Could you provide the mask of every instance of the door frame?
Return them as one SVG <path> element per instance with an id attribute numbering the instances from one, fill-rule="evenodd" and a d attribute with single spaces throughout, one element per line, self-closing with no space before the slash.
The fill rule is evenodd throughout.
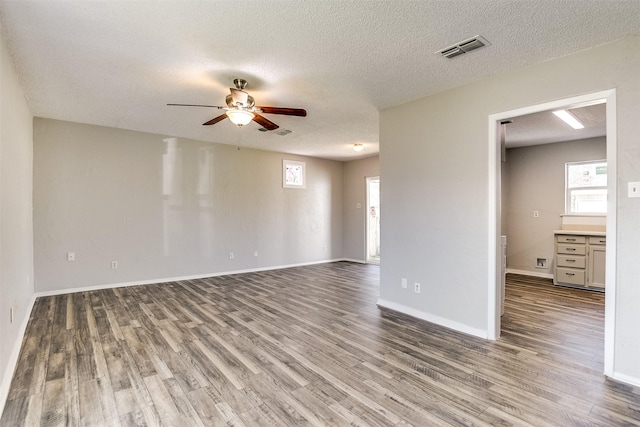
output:
<path id="1" fill-rule="evenodd" d="M 607 184 L 608 196 L 606 227 L 607 232 L 606 257 L 605 314 L 604 337 L 604 375 L 613 376 L 615 342 L 616 286 L 617 268 L 616 264 L 617 192 L 617 167 L 616 90 L 612 89 L 530 106 L 489 115 L 488 120 L 488 279 L 488 339 L 495 340 L 500 336 L 499 287 L 499 274 L 502 260 L 500 255 L 501 207 L 501 150 L 499 142 L 499 127 L 501 121 L 518 116 L 550 110 L 593 104 L 604 100 L 606 104 L 606 143 L 607 165 L 609 179 Z"/>
<path id="2" fill-rule="evenodd" d="M 370 207 L 370 181 L 375 180 L 380 181 L 380 176 L 373 176 L 369 177 L 365 177 L 366 195 L 365 218 L 365 262 L 371 264 L 380 264 L 380 260 L 372 260 L 369 256 L 369 239 L 370 217 L 369 211 Z"/>

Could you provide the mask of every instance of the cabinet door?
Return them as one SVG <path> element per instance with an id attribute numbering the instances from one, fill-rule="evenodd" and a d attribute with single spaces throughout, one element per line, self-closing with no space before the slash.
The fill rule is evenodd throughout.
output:
<path id="1" fill-rule="evenodd" d="M 603 288 L 605 287 L 606 265 L 606 252 L 605 247 L 600 247 L 592 246 L 590 249 L 588 265 L 589 267 L 589 281 L 588 286 Z"/>

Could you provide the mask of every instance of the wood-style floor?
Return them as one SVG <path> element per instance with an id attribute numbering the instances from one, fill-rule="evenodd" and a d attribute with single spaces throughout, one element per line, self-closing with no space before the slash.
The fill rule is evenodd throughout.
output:
<path id="1" fill-rule="evenodd" d="M 487 341 L 377 308 L 379 266 L 338 262 L 328 264 L 162 284 L 103 290 L 40 298 L 35 303 L 0 426 L 102 425 L 231 426 L 353 425 L 358 426 L 487 426 L 599 426 L 640 425 L 640 390 L 603 378 L 603 294 L 552 286 L 548 281 L 513 275 L 509 278 L 502 336 L 497 342 Z"/>

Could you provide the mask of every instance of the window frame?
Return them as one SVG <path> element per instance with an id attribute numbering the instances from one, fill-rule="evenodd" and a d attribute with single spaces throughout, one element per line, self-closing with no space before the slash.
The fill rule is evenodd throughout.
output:
<path id="1" fill-rule="evenodd" d="M 569 187 L 569 168 L 576 165 L 603 164 L 608 167 L 607 160 L 605 159 L 597 159 L 599 160 L 594 160 L 571 162 L 565 162 L 565 215 L 592 216 L 607 216 L 608 206 L 605 205 L 605 212 L 578 212 L 572 211 L 571 200 L 572 191 L 581 190 L 604 190 L 606 195 L 606 200 L 608 200 L 608 168 L 607 171 L 607 185 L 603 186 L 587 186 Z"/>
<path id="2" fill-rule="evenodd" d="M 283 159 L 283 188 L 306 189 L 306 164 L 305 162 L 290 160 Z M 301 167 L 301 174 L 300 172 L 301 183 L 297 183 L 291 182 L 287 180 L 287 170 L 288 166 Z"/>

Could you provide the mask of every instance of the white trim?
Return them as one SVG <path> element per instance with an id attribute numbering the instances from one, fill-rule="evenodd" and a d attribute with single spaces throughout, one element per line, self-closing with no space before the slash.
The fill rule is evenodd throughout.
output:
<path id="1" fill-rule="evenodd" d="M 554 101 L 489 115 L 488 120 L 489 131 L 488 144 L 488 187 L 488 267 L 487 281 L 488 297 L 487 325 L 490 339 L 497 339 L 500 331 L 500 314 L 496 309 L 497 285 L 497 277 L 496 272 L 499 267 L 497 254 L 500 224 L 499 204 L 497 198 L 500 172 L 499 165 L 500 146 L 497 142 L 497 127 L 500 121 L 523 115 L 572 106 L 583 106 L 606 102 L 606 144 L 609 180 L 608 181 L 608 210 L 606 222 L 607 235 L 606 254 L 606 280 L 604 352 L 604 374 L 612 378 L 614 372 L 615 346 L 616 281 L 617 275 L 616 255 L 617 193 L 617 174 L 616 89 L 602 91 Z"/>
<path id="2" fill-rule="evenodd" d="M 49 291 L 36 292 L 36 297 L 60 295 L 71 293 L 90 291 L 122 287 L 146 285 L 180 281 L 201 279 L 221 276 L 283 269 L 304 266 L 322 264 L 343 261 L 349 261 L 362 263 L 362 261 L 358 261 L 341 258 L 334 259 L 292 264 L 237 270 L 221 272 L 209 273 L 194 275 L 152 279 L 139 281 L 129 282 L 112 283 L 79 288 L 71 288 Z"/>
<path id="3" fill-rule="evenodd" d="M 33 294 L 30 301 L 21 324 L 18 335 L 12 349 L 5 371 L 2 376 L 2 379 L 0 383 L 0 418 L 2 415 L 5 407 L 9 392 L 11 383 L 19 357 L 23 339 L 26 332 L 26 330 L 37 296 Z"/>
<path id="4" fill-rule="evenodd" d="M 344 261 L 356 263 L 363 264 L 368 264 L 368 262 L 364 260 L 353 259 L 349 258 L 342 258 L 344 259 L 336 260 L 337 261 Z"/>
<path id="5" fill-rule="evenodd" d="M 522 275 L 542 278 L 553 279 L 554 275 L 551 273 L 534 272 L 532 271 L 522 270 L 507 268 L 505 273 L 517 274 Z"/>
<path id="6" fill-rule="evenodd" d="M 606 148 L 608 175 L 608 201 L 606 223 L 607 238 L 606 249 L 606 256 L 605 299 L 604 351 L 604 375 L 614 377 L 615 367 L 615 344 L 617 285 L 617 200 L 618 196 L 617 191 L 617 109 L 616 89 L 607 91 L 606 116 Z"/>
<path id="7" fill-rule="evenodd" d="M 487 338 L 495 341 L 500 335 L 501 310 L 499 309 L 498 298 L 501 298 L 501 290 L 498 283 L 499 267 L 501 270 L 502 259 L 498 254 L 501 230 L 498 223 L 500 206 L 498 199 L 501 184 L 498 179 L 499 175 L 498 171 L 501 166 L 501 153 L 502 149 L 498 139 L 498 128 L 500 119 L 490 115 L 488 119 L 489 131 L 488 170 L 488 228 L 487 267 L 488 283 L 487 306 Z"/>
<path id="8" fill-rule="evenodd" d="M 613 372 L 613 374 L 611 375 L 606 375 L 611 379 L 621 382 L 629 384 L 636 387 L 640 387 L 640 378 L 629 376 L 628 375 L 617 372 Z"/>
<path id="9" fill-rule="evenodd" d="M 461 332 L 481 338 L 486 339 L 487 335 L 486 331 L 481 329 L 471 327 L 465 324 L 457 322 L 419 310 L 413 308 L 405 305 L 382 299 L 378 299 L 377 306 L 388 309 L 439 325 L 456 331 Z"/>

